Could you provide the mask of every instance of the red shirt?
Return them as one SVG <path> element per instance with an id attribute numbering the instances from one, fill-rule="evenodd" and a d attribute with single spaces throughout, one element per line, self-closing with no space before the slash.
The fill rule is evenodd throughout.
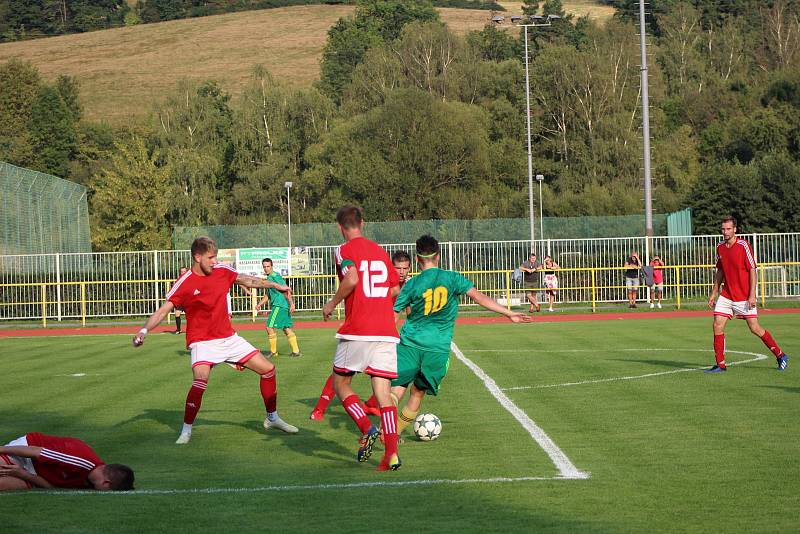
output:
<path id="1" fill-rule="evenodd" d="M 40 433 L 27 433 L 26 437 L 28 446 L 43 447 L 39 457 L 31 460 L 37 474 L 56 487 L 63 488 L 91 488 L 92 486 L 88 480 L 88 476 L 91 471 L 104 463 L 96 454 L 93 449 L 80 439 L 45 435 Z"/>
<path id="2" fill-rule="evenodd" d="M 399 277 L 387 253 L 377 244 L 363 237 L 357 237 L 338 247 L 335 252 L 337 274 L 341 280 L 350 269 L 357 269 L 359 282 L 352 292 L 345 299 L 345 322 L 336 334 L 337 338 L 351 340 L 400 342 L 394 320 L 393 303 L 390 288 L 399 285 Z"/>
<path id="3" fill-rule="evenodd" d="M 649 265 L 654 267 L 653 272 L 653 284 L 663 284 L 664 272 L 662 268 L 661 269 L 662 264 L 651 261 Z"/>
<path id="4" fill-rule="evenodd" d="M 186 342 L 187 348 L 196 342 L 226 338 L 235 334 L 228 315 L 227 296 L 238 275 L 234 269 L 224 264 L 216 264 L 209 276 L 201 276 L 189 271 L 179 278 L 165 297 L 176 306 L 183 309 L 187 318 L 187 327 Z"/>
<path id="5" fill-rule="evenodd" d="M 724 276 L 724 281 L 721 294 L 732 301 L 739 302 L 748 300 L 750 295 L 750 272 L 757 267 L 750 244 L 742 239 L 737 239 L 733 245 L 728 247 L 724 241 L 717 246 L 717 256 L 716 267 L 722 271 Z"/>

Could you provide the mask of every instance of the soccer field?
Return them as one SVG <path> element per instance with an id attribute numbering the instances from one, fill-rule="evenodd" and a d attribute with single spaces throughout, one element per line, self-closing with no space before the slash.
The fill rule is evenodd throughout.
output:
<path id="1" fill-rule="evenodd" d="M 105 461 L 125 463 L 136 469 L 137 491 L 129 494 L 27 492 L 0 495 L 0 528 L 3 532 L 294 531 L 299 532 L 452 531 L 663 532 L 794 532 L 798 531 L 800 363 L 798 315 L 767 315 L 761 320 L 792 359 L 786 372 L 776 372 L 774 358 L 741 320 L 727 326 L 729 373 L 707 376 L 697 369 L 713 364 L 710 317 L 458 326 L 454 353 L 440 398 L 426 398 L 422 411 L 435 413 L 443 420 L 443 436 L 431 443 L 407 438 L 399 450 L 404 465 L 398 472 L 375 472 L 379 452 L 366 465 L 356 463 L 357 429 L 336 400 L 322 423 L 307 419 L 329 370 L 335 343 L 331 329 L 297 329 L 302 358 L 278 358 L 279 409 L 283 418 L 301 428 L 299 434 L 265 433 L 257 377 L 222 366 L 213 372 L 190 444 L 175 446 L 191 376 L 182 336 L 151 335 L 142 349 L 131 348 L 130 335 L 0 338 L 4 371 L 0 377 L 0 441 L 7 442 L 29 431 L 79 437 L 90 443 Z M 241 334 L 262 349 L 266 342 L 264 332 L 246 331 Z M 359 393 L 367 394 L 367 380 L 356 377 Z M 288 353 L 284 336 L 280 335 L 279 350 Z"/>

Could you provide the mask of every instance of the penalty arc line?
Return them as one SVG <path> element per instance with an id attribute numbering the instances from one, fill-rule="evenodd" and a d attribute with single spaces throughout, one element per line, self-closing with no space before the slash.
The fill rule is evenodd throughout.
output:
<path id="1" fill-rule="evenodd" d="M 455 343 L 451 341 L 451 349 L 457 358 L 463 363 L 481 380 L 492 395 L 523 427 L 550 458 L 559 472 L 561 479 L 588 479 L 590 474 L 578 469 L 566 455 L 540 427 L 502 391 L 495 381 L 478 366 L 464 355 Z"/>
<path id="2" fill-rule="evenodd" d="M 638 375 L 624 376 L 565 383 L 529 386 L 519 386 L 503 388 L 504 391 L 512 391 L 561 387 L 566 387 L 620 381 L 633 380 L 680 373 L 704 370 L 708 368 L 708 365 L 703 367 L 681 368 L 681 369 Z M 757 353 L 742 351 L 732 351 L 730 350 L 726 353 L 733 354 L 741 354 L 755 357 L 751 359 L 728 363 L 730 366 L 748 363 L 763 360 L 768 358 L 768 356 Z M 685 351 L 693 351 L 706 352 L 704 349 L 681 349 Z M 652 351 L 666 351 L 672 349 L 644 349 Z"/>

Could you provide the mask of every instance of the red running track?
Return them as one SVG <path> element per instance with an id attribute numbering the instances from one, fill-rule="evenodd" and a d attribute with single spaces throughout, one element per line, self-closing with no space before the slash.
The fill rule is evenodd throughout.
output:
<path id="1" fill-rule="evenodd" d="M 592 314 L 549 314 L 545 312 L 534 315 L 533 323 L 596 321 L 655 319 L 672 318 L 707 317 L 711 318 L 711 310 L 694 311 L 625 312 Z M 53 336 L 79 335 L 129 334 L 133 336 L 140 327 L 129 326 L 96 327 L 92 326 L 71 328 L 0 329 L 0 337 Z M 497 316 L 467 317 L 457 319 L 457 324 L 491 324 L 508 323 L 508 318 Z M 343 322 L 335 321 L 325 322 L 317 321 L 315 322 L 296 322 L 294 327 L 299 329 L 320 328 L 338 328 Z M 759 309 L 759 315 L 779 315 L 800 313 L 800 308 L 781 308 L 777 309 Z M 233 324 L 236 331 L 260 330 L 264 328 L 263 323 L 259 321 L 254 323 L 245 323 Z M 158 327 L 150 333 L 168 333 L 174 330 L 173 326 L 168 325 Z"/>

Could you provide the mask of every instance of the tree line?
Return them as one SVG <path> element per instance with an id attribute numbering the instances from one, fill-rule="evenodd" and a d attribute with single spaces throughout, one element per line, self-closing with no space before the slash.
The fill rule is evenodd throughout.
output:
<path id="1" fill-rule="evenodd" d="M 326 4 L 355 4 L 357 0 L 138 0 L 131 2 L 124 0 L 0 0 L 0 42 L 11 41 L 105 29 L 140 24 L 213 15 L 225 13 L 303 5 Z M 503 10 L 502 6 L 492 1 L 474 0 L 439 0 L 432 3 L 438 7 L 456 7 L 474 9 L 490 9 Z"/>
<path id="2" fill-rule="evenodd" d="M 286 180 L 295 183 L 291 193 L 293 222 L 329 221 L 334 210 L 346 201 L 363 205 L 370 220 L 524 217 L 527 211 L 526 105 L 522 39 L 515 31 L 491 25 L 462 37 L 448 30 L 428 1 L 360 0 L 354 15 L 342 19 L 330 29 L 317 84 L 304 90 L 288 89 L 257 65 L 245 89 L 231 96 L 212 81 L 183 81 L 153 109 L 146 124 L 114 128 L 82 119 L 77 81 L 67 76 L 46 84 L 30 64 L 14 60 L 0 66 L 0 159 L 77 181 L 90 187 L 93 243 L 97 250 L 169 248 L 172 226 L 271 223 L 286 221 Z M 715 233 L 721 215 L 735 214 L 743 231 L 797 231 L 800 206 L 800 47 L 797 5 L 778 0 L 756 8 L 757 19 L 732 12 L 707 17 L 699 2 L 676 3 L 657 15 L 658 30 L 651 39 L 650 77 L 654 207 L 658 213 L 693 207 L 695 231 Z M 566 15 L 558 0 L 525 3 L 530 12 L 563 15 L 552 27 L 529 30 L 533 172 L 544 175 L 544 216 L 616 215 L 642 213 L 639 59 L 637 28 L 622 14 L 604 25 Z"/>

